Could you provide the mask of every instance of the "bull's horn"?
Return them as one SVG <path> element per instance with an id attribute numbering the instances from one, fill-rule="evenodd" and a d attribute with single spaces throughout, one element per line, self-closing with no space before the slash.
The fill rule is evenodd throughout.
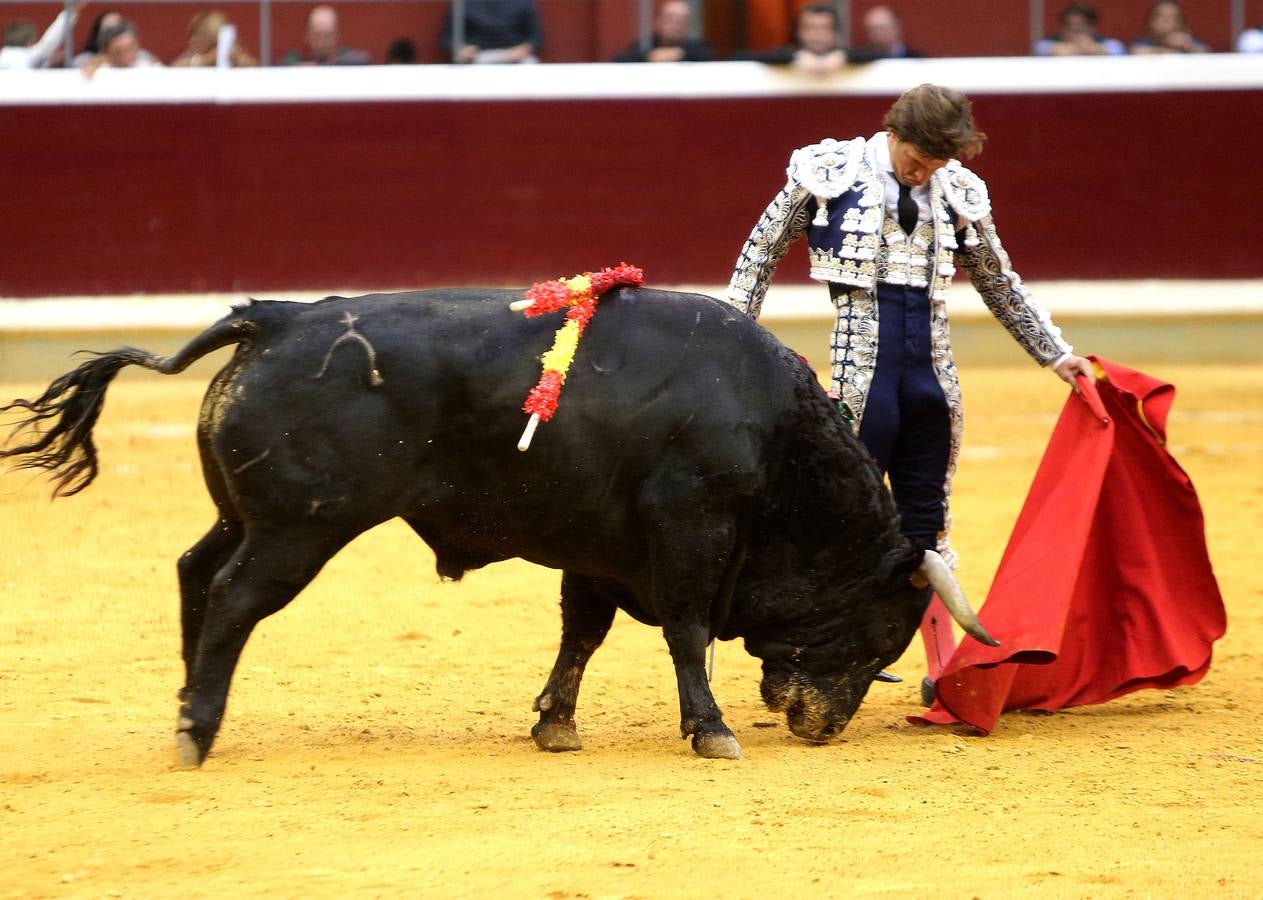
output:
<path id="1" fill-rule="evenodd" d="M 980 622 L 947 564 L 936 551 L 926 550 L 922 564 L 916 572 L 932 586 L 955 621 L 971 636 L 983 644 L 990 646 L 999 646 L 1000 642 L 991 637 Z"/>

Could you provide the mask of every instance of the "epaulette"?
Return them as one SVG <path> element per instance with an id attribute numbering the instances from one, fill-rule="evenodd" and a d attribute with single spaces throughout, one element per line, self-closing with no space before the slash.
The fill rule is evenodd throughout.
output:
<path id="1" fill-rule="evenodd" d="M 860 137 L 849 141 L 840 141 L 829 139 L 795 150 L 792 154 L 787 170 L 788 178 L 805 188 L 818 198 L 833 199 L 843 194 L 855 184 L 857 173 L 864 154 L 865 139 Z"/>
<path id="2" fill-rule="evenodd" d="M 943 192 L 944 200 L 956 213 L 971 223 L 976 222 L 990 214 L 991 207 L 985 182 L 971 170 L 965 167 L 957 160 L 953 159 L 935 173 Z"/>

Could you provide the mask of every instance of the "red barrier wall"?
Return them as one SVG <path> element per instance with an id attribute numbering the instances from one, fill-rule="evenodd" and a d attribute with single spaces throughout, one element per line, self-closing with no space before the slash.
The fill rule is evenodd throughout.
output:
<path id="1" fill-rule="evenodd" d="M 0 156 L 0 295 L 378 288 L 466 283 L 516 284 L 628 260 L 644 267 L 656 283 L 724 283 L 750 226 L 780 185 L 790 149 L 823 137 L 875 131 L 890 96 L 818 96 L 681 99 L 424 101 L 305 104 L 210 103 L 7 107 Z M 1263 259 L 1252 238 L 1263 195 L 1252 174 L 1234 175 L 1212 161 L 1217 148 L 1258 146 L 1263 138 L 1263 90 L 975 95 L 976 114 L 992 141 L 975 166 L 991 186 L 1000 233 L 1025 278 L 1261 278 Z M 803 281 L 807 266 L 800 246 L 778 277 Z"/>

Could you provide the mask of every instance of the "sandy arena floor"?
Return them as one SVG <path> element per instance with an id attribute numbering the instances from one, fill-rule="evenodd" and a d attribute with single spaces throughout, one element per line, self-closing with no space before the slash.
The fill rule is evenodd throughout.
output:
<path id="1" fill-rule="evenodd" d="M 896 668 L 906 683 L 876 686 L 840 742 L 819 748 L 797 741 L 758 701 L 758 665 L 736 642 L 719 647 L 714 690 L 747 755 L 740 764 L 700 760 L 680 738 L 673 673 L 659 632 L 622 617 L 589 669 L 578 713 L 585 751 L 555 756 L 537 751 L 530 740 L 531 704 L 551 665 L 559 635 L 556 573 L 515 562 L 473 573 L 460 585 L 439 584 L 428 549 L 399 523 L 384 525 L 347 548 L 294 604 L 257 629 L 239 668 L 224 729 L 203 770 L 171 772 L 179 664 L 175 560 L 212 522 L 191 435 L 208 368 L 165 379 L 146 375 L 116 384 L 97 430 L 104 471 L 85 495 L 50 503 L 46 486 L 23 473 L 0 477 L 0 897 L 205 896 L 824 897 L 1257 897 L 1263 895 L 1263 727 L 1263 590 L 1255 579 L 1263 520 L 1263 367 L 1141 366 L 1180 387 L 1170 426 L 1173 450 L 1199 487 L 1230 623 L 1209 676 L 1199 685 L 1045 717 L 1007 716 L 988 739 L 907 725 L 922 668 L 919 641 Z M 964 371 L 969 433 L 954 505 L 963 584 L 981 602 L 1065 392 L 1057 381 L 1032 367 Z M 0 399 L 31 395 L 44 385 L 5 384 Z"/>

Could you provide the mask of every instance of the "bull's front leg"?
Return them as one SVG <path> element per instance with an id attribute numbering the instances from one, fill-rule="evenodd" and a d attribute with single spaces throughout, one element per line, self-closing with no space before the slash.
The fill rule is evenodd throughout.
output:
<path id="1" fill-rule="evenodd" d="M 710 632 L 706 625 L 696 623 L 664 622 L 663 629 L 676 672 L 681 712 L 681 737 L 692 735 L 692 747 L 697 754 L 705 758 L 728 759 L 742 759 L 740 744 L 722 719 L 722 714 L 715 701 L 705 674 L 705 654 Z"/>
<path id="2" fill-rule="evenodd" d="M 741 759 L 741 747 L 723 720 L 706 678 L 705 659 L 714 608 L 725 608 L 724 585 L 731 585 L 740 558 L 738 517 L 731 505 L 737 501 L 702 478 L 690 456 L 669 454 L 663 458 L 656 477 L 646 482 L 642 499 L 642 519 L 652 524 L 648 533 L 651 573 L 648 606 L 658 617 L 675 667 L 680 703 L 682 736 L 691 736 L 694 751 L 705 758 Z"/>
<path id="3" fill-rule="evenodd" d="M 596 586 L 568 571 L 563 576 L 561 588 L 562 638 L 559 653 L 548 681 L 532 707 L 540 713 L 539 721 L 532 727 L 532 737 L 540 749 L 554 752 L 579 750 L 582 746 L 574 721 L 578 691 L 587 662 L 606 637 L 615 616 L 616 606 L 600 593 Z"/>

